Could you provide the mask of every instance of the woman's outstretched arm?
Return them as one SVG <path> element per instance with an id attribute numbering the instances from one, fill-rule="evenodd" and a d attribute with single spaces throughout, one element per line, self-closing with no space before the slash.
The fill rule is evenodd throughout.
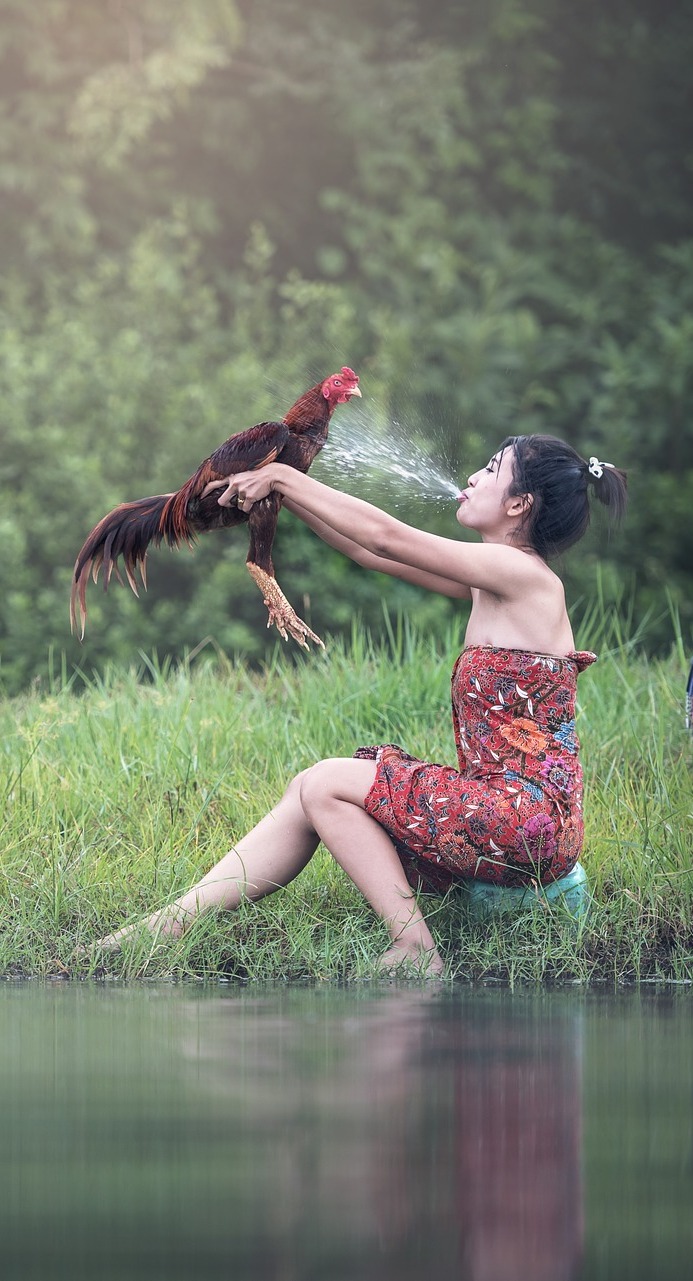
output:
<path id="1" fill-rule="evenodd" d="M 221 493 L 220 504 L 225 505 L 237 498 L 240 509 L 248 511 L 254 503 L 275 489 L 300 515 L 304 513 L 378 559 L 385 573 L 393 573 L 395 564 L 469 588 L 478 588 L 501 597 L 516 598 L 522 596 L 536 574 L 536 566 L 532 558 L 512 546 L 492 542 L 477 544 L 446 538 L 423 531 L 394 518 L 373 504 L 334 489 L 286 465 L 274 463 L 255 471 L 231 476 L 226 490 Z"/>
<path id="2" fill-rule="evenodd" d="M 470 599 L 470 588 L 463 583 L 424 571 L 419 570 L 395 560 L 382 558 L 366 550 L 352 539 L 334 529 L 292 500 L 284 499 L 284 506 L 317 534 L 322 540 L 366 569 L 382 572 L 428 590 L 457 599 Z"/>

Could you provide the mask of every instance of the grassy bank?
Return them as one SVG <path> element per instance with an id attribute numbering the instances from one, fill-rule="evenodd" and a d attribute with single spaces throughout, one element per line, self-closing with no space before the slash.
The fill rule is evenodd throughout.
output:
<path id="1" fill-rule="evenodd" d="M 355 631 L 352 643 L 292 664 L 281 654 L 261 675 L 205 656 L 173 672 L 146 662 L 138 672 L 114 671 L 96 682 L 78 678 L 0 705 L 0 820 L 3 852 L 0 903 L 0 974 L 90 973 L 88 964 L 73 961 L 74 949 L 173 897 L 187 887 L 269 808 L 293 774 L 323 756 L 349 755 L 359 743 L 396 741 L 429 760 L 455 760 L 449 713 L 449 673 L 458 643 L 452 634 L 441 645 L 403 631 L 379 649 Z M 451 977 L 539 980 L 626 981 L 648 977 L 693 978 L 693 789 L 690 741 L 683 724 L 683 654 L 679 645 L 668 660 L 651 661 L 609 636 L 589 637 L 602 658 L 581 678 L 579 723 L 586 772 L 586 845 L 583 859 L 596 903 L 580 933 L 559 909 L 486 925 L 470 923 L 460 897 L 424 900 Z M 108 964 L 111 974 L 148 976 L 225 974 L 254 978 L 367 978 L 386 943 L 385 931 L 322 849 L 293 887 L 239 913 L 205 917 L 179 942 L 140 940 Z"/>

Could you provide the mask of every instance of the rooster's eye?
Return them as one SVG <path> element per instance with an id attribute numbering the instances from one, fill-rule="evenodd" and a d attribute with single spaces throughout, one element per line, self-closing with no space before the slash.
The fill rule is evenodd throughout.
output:
<path id="1" fill-rule="evenodd" d="M 336 387 L 341 386 L 341 380 L 339 379 L 335 379 L 334 382 L 334 386 Z"/>

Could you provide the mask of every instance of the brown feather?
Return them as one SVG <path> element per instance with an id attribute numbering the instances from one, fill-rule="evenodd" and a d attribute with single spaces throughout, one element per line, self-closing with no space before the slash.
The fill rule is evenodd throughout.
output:
<path id="1" fill-rule="evenodd" d="M 197 534 L 248 522 L 248 516 L 236 506 L 220 507 L 215 491 L 202 498 L 207 484 L 239 472 L 263 467 L 277 460 L 305 472 L 325 442 L 330 418 L 337 401 L 323 396 L 323 381 L 302 394 L 281 421 L 263 422 L 232 436 L 214 451 L 178 491 L 120 505 L 98 522 L 85 541 L 75 563 L 70 603 L 71 627 L 76 631 L 78 614 L 83 639 L 86 620 L 86 591 L 90 576 L 96 584 L 102 569 L 104 591 L 114 575 L 120 583 L 119 560 L 133 593 L 138 596 L 137 574 L 146 590 L 146 556 L 149 545 L 159 546 L 164 539 L 172 549 L 186 542 L 192 546 Z M 249 561 L 256 555 L 259 563 L 272 575 L 271 549 L 281 500 L 275 496 L 277 501 L 257 503 L 251 524 Z M 349 374 L 358 383 L 351 370 L 344 368 L 341 375 Z"/>

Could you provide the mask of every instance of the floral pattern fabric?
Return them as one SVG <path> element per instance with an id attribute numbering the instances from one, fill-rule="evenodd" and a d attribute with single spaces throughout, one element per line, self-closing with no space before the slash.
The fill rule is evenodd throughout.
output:
<path id="1" fill-rule="evenodd" d="M 453 722 L 459 768 L 422 762 L 395 745 L 359 748 L 355 756 L 377 760 L 376 779 L 366 798 L 365 809 L 392 835 L 411 884 L 442 893 L 461 878 L 473 878 L 504 885 L 518 885 L 535 878 L 546 884 L 568 873 L 578 860 L 583 841 L 582 778 L 575 724 L 576 676 L 597 658 L 591 652 L 575 652 L 563 658 L 527 651 L 473 645 L 462 652 L 454 666 L 451 686 Z"/>

